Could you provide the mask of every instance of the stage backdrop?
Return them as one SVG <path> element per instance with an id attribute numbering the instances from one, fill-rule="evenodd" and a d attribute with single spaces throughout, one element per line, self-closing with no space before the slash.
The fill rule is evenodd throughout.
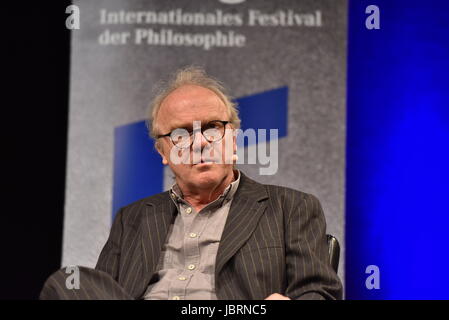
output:
<path id="1" fill-rule="evenodd" d="M 329 233 L 334 234 L 341 242 L 344 255 L 345 94 L 346 70 L 347 4 L 344 0 L 310 0 L 232 1 L 239 4 L 228 4 L 226 0 L 190 1 L 109 0 L 86 1 L 73 2 L 80 7 L 80 29 L 72 31 L 69 137 L 63 252 L 62 265 L 77 265 L 94 266 L 108 235 L 114 214 L 121 207 L 133 201 L 169 188 L 173 180 L 168 169 L 163 167 L 145 130 L 144 122 L 153 87 L 159 80 L 180 67 L 192 64 L 202 66 L 212 75 L 222 80 L 239 103 L 243 129 L 279 129 L 277 172 L 273 175 L 260 175 L 259 168 L 267 165 L 256 164 L 240 165 L 240 169 L 257 181 L 286 186 L 314 194 L 320 199 L 326 215 Z M 344 261 L 340 259 L 340 275 L 343 279 Z M 254 149 L 257 145 L 245 145 L 240 148 Z"/>

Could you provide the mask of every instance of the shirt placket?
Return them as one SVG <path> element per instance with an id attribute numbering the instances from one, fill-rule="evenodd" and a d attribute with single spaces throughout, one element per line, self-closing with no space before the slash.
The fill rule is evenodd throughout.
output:
<path id="1" fill-rule="evenodd" d="M 170 299 L 177 300 L 189 298 L 186 295 L 189 283 L 194 275 L 200 264 L 199 240 L 200 230 L 202 230 L 202 224 L 201 219 L 192 207 L 182 202 L 179 207 L 184 224 L 184 230 L 182 242 L 183 242 L 184 254 L 184 265 L 175 279 L 172 283 L 169 294 Z"/>
<path id="2" fill-rule="evenodd" d="M 178 209 L 181 214 L 184 226 L 184 232 L 182 241 L 184 250 L 184 264 L 177 276 L 171 283 L 169 290 L 169 299 L 176 300 L 189 299 L 187 294 L 190 282 L 197 272 L 198 269 L 203 261 L 200 260 L 201 257 L 200 252 L 200 236 L 207 224 L 211 210 L 215 210 L 223 204 L 226 198 L 225 195 L 229 192 L 229 187 L 222 196 L 202 209 L 200 213 L 196 212 L 190 205 L 182 200 L 178 200 Z M 173 194 L 174 200 L 176 198 Z"/>

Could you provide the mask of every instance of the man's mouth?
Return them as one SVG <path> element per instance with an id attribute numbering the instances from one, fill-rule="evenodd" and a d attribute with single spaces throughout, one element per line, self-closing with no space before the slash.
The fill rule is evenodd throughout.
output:
<path id="1" fill-rule="evenodd" d="M 202 157 L 200 162 L 196 163 L 194 163 L 194 165 L 198 165 L 213 164 L 215 163 L 215 159 Z"/>
<path id="2" fill-rule="evenodd" d="M 199 163 L 197 164 L 214 164 L 215 162 L 211 160 L 204 160 L 203 162 L 203 160 Z"/>

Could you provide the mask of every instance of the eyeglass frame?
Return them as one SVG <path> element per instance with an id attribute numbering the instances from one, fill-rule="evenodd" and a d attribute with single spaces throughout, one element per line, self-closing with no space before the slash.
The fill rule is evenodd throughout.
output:
<path id="1" fill-rule="evenodd" d="M 189 148 L 193 144 L 195 137 L 194 133 L 200 131 L 202 135 L 209 143 L 213 143 L 221 141 L 224 138 L 227 124 L 232 123 L 231 121 L 217 120 L 211 120 L 206 123 L 204 127 L 213 122 L 220 122 L 223 126 L 224 129 L 223 134 L 220 139 L 214 140 L 215 141 L 210 141 L 204 136 L 203 131 L 203 126 L 201 126 L 200 130 L 196 129 L 192 129 L 191 131 L 185 128 L 176 128 L 166 134 L 156 136 L 156 139 L 164 138 L 165 137 L 169 137 L 172 144 L 176 147 L 180 149 L 185 149 Z M 180 147 L 174 143 L 172 138 L 171 135 L 175 130 L 180 130 L 178 129 L 183 129 L 190 133 L 191 140 L 190 144 L 184 147 Z"/>

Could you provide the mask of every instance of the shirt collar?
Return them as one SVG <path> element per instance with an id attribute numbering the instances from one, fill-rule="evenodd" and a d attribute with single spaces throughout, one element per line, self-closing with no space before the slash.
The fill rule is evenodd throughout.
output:
<path id="1" fill-rule="evenodd" d="M 241 175 L 239 170 L 235 170 L 234 172 L 237 176 L 237 177 L 231 184 L 227 186 L 223 193 L 215 200 L 211 203 L 218 202 L 220 207 L 225 201 L 227 201 L 232 200 L 238 188 L 240 181 L 240 179 Z M 175 183 L 171 188 L 169 191 L 172 200 L 174 201 L 175 205 L 178 205 L 178 203 L 188 203 L 183 199 L 183 195 L 181 190 L 177 184 Z"/>

